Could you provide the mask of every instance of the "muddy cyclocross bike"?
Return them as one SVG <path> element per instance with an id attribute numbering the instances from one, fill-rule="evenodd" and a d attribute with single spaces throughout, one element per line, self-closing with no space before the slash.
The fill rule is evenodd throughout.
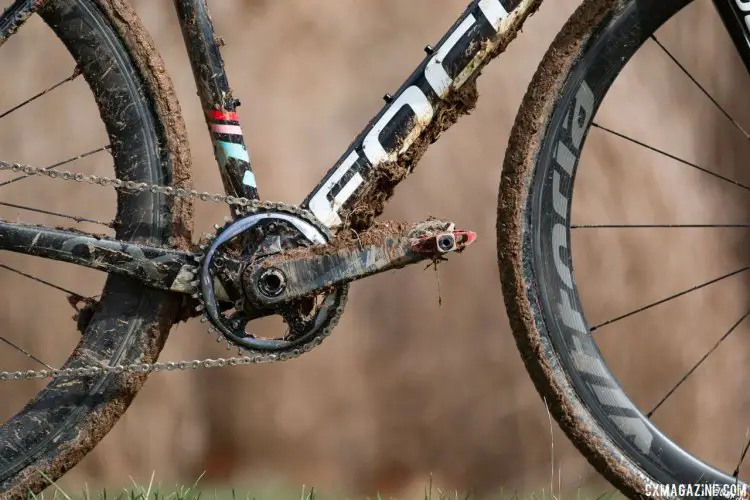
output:
<path id="1" fill-rule="evenodd" d="M 72 467 L 115 425 L 151 372 L 271 362 L 295 358 L 319 345 L 335 326 L 344 309 L 349 283 L 375 274 L 463 251 L 477 236 L 445 220 L 430 219 L 415 225 L 376 221 L 396 186 L 410 174 L 427 147 L 477 103 L 476 81 L 484 66 L 504 51 L 542 0 L 474 0 L 438 44 L 425 47 L 426 58 L 355 140 L 299 207 L 261 201 L 236 112 L 239 102 L 231 92 L 205 0 L 174 0 L 226 194 L 193 191 L 185 128 L 171 83 L 145 29 L 125 0 L 15 0 L 0 17 L 0 41 L 8 51 L 37 13 L 76 62 L 72 76 L 2 111 L 2 118 L 82 76 L 87 84 L 107 133 L 108 145 L 47 166 L 0 161 L 0 169 L 11 177 L 0 184 L 12 190 L 19 180 L 42 177 L 65 184 L 86 183 L 111 189 L 115 215 L 106 222 L 3 201 L 3 206 L 75 221 L 65 226 L 0 220 L 0 250 L 87 267 L 108 274 L 102 293 L 92 298 L 69 292 L 68 300 L 76 307 L 80 341 L 64 365 L 53 368 L 23 346 L 25 338 L 16 326 L 3 327 L 2 342 L 26 355 L 34 369 L 0 372 L 0 382 L 49 378 L 49 384 L 0 427 L 0 488 L 3 498 L 22 498 L 45 487 Z M 637 407 L 623 391 L 602 356 L 585 315 L 572 271 L 570 215 L 575 176 L 588 133 L 595 126 L 598 107 L 632 56 L 647 43 L 655 43 L 677 63 L 654 33 L 688 4 L 688 0 L 585 0 L 560 32 L 541 63 L 522 104 L 512 132 L 502 173 L 497 222 L 498 258 L 506 305 L 514 335 L 529 373 L 563 430 L 599 472 L 628 496 L 682 495 L 668 485 L 694 485 L 691 496 L 743 497 L 745 488 L 737 470 L 722 472 L 688 453 L 655 427 L 648 413 Z M 236 357 L 172 363 L 156 361 L 173 323 L 197 316 L 241 353 Z M 750 68 L 750 1 L 714 0 L 715 7 L 743 62 Z M 192 242 L 192 202 L 228 203 L 233 216 L 196 244 Z M 107 151 L 113 160 L 114 175 L 98 176 L 66 170 L 72 162 Z M 281 316 L 288 327 L 282 338 L 252 336 L 248 322 L 271 315 Z M 52 286 L 50 281 L 2 263 L 2 268 Z M 747 190 L 749 186 L 694 165 L 698 169 Z M 80 227 L 106 226 L 105 236 Z"/>

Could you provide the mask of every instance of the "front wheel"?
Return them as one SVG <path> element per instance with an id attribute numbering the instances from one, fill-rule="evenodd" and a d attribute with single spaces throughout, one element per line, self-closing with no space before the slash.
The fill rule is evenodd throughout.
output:
<path id="1" fill-rule="evenodd" d="M 731 115 L 737 110 L 719 104 L 720 101 L 661 38 L 692 9 L 704 9 L 693 19 L 702 23 L 685 28 L 692 32 L 680 39 L 684 43 L 696 40 L 710 4 L 686 0 L 587 0 L 574 13 L 545 55 L 523 101 L 507 149 L 499 195 L 497 230 L 499 267 L 507 310 L 516 341 L 528 371 L 559 425 L 595 468 L 628 496 L 741 497 L 747 489 L 741 479 L 748 443 L 745 430 L 747 418 L 704 421 L 712 437 L 724 433 L 727 454 L 710 453 L 712 466 L 694 456 L 699 454 L 696 437 L 702 432 L 679 427 L 679 421 L 697 421 L 691 413 L 699 404 L 669 407 L 671 400 L 688 392 L 692 380 L 708 371 L 708 367 L 727 373 L 730 362 L 712 363 L 721 354 L 735 361 L 744 348 L 739 331 L 747 329 L 747 172 L 718 173 L 694 158 L 702 153 L 690 143 L 686 154 L 672 149 L 679 141 L 673 137 L 692 122 L 682 105 L 705 99 L 706 106 L 717 106 L 720 125 L 729 124 L 730 131 L 717 138 L 718 124 L 690 136 L 691 140 L 721 140 L 738 133 L 737 147 L 747 147 L 747 134 Z M 666 248 L 667 243 L 681 242 L 683 251 L 713 248 L 721 238 L 730 240 L 730 249 L 710 262 L 693 257 L 678 266 L 677 248 Z M 627 129 L 622 123 L 627 116 L 638 116 L 637 105 L 651 101 L 647 91 L 669 88 L 653 106 L 673 104 L 651 120 L 640 115 L 641 122 Z M 646 265 L 647 254 L 628 261 L 623 250 L 656 252 L 660 246 L 663 258 L 647 274 L 638 270 Z M 648 73 L 621 80 L 625 67 L 636 62 L 635 53 L 644 50 Z M 583 285 L 579 273 L 574 276 L 573 255 L 585 256 L 576 260 L 575 272 L 595 266 L 596 285 Z M 593 146 L 598 174 L 579 166 L 587 155 L 584 145 Z M 617 94 L 618 112 L 608 112 L 602 104 L 609 93 Z M 669 335 L 676 347 L 656 353 L 660 335 Z M 602 192 L 574 198 L 574 187 L 598 187 Z M 739 309 L 719 320 L 704 320 L 709 311 Z M 637 372 L 664 372 L 667 381 L 639 378 Z M 704 220 L 682 221 L 678 204 Z M 712 399 L 736 399 L 718 389 L 709 390 Z M 667 176 L 671 182 L 654 195 L 651 188 Z M 715 215 L 725 220 L 707 220 L 712 204 L 720 200 Z M 635 224 L 600 219 L 616 213 Z M 716 271 L 702 278 L 691 278 L 715 264 Z M 681 197 L 672 193 L 691 185 L 692 193 Z M 638 360 L 627 351 L 641 341 Z M 698 42 L 685 50 L 712 51 Z M 598 246 L 584 238 L 599 231 Z M 669 367 L 682 367 L 682 374 L 666 374 Z M 688 309 L 678 313 L 672 307 L 679 302 Z M 638 380 L 625 392 L 625 379 Z M 695 192 L 710 192 L 703 203 Z M 599 308 L 589 306 L 588 300 L 599 299 Z M 721 409 L 717 418 L 735 414 Z M 734 283 L 734 292 L 719 287 Z M 626 299 L 641 304 L 624 307 Z M 677 277 L 665 273 L 678 267 Z M 712 332 L 702 330 L 702 323 L 711 326 Z M 654 132 L 666 132 L 661 142 Z M 677 171 L 688 171 L 679 181 Z M 717 195 L 722 185 L 729 193 Z M 677 445 L 677 436 L 689 443 Z M 655 319 L 661 311 L 667 320 Z"/>

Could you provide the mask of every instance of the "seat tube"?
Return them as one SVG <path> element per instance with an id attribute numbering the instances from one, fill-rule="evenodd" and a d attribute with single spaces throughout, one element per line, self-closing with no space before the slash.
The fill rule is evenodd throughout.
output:
<path id="1" fill-rule="evenodd" d="M 220 52 L 221 40 L 216 36 L 206 0 L 174 0 L 182 32 L 208 128 L 212 139 L 216 159 L 219 166 L 225 190 L 228 195 L 239 196 L 254 200 L 258 199 L 257 185 L 251 167 L 250 156 L 246 146 L 236 110 L 240 103 L 232 94 L 225 71 L 224 62 Z"/>

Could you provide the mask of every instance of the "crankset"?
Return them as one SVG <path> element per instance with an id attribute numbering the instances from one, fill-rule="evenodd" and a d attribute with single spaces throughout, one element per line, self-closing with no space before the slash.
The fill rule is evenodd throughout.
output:
<path id="1" fill-rule="evenodd" d="M 343 311 L 348 289 L 344 282 L 323 294 L 312 294 L 269 307 L 256 303 L 244 291 L 241 278 L 248 268 L 252 268 L 270 257 L 288 251 L 328 244 L 331 238 L 330 232 L 312 217 L 300 212 L 254 207 L 240 220 L 218 228 L 199 263 L 199 291 L 194 295 L 201 303 L 197 308 L 204 312 L 204 321 L 208 321 L 230 343 L 251 351 L 279 354 L 283 359 L 285 353 L 297 355 L 319 344 L 335 325 Z M 272 339 L 260 338 L 246 331 L 246 326 L 251 320 L 275 314 L 281 315 L 289 329 L 283 337 Z"/>
<path id="2" fill-rule="evenodd" d="M 201 302 L 197 309 L 204 313 L 204 319 L 230 343 L 256 353 L 281 359 L 298 355 L 319 344 L 330 332 L 343 312 L 349 283 L 379 273 L 419 262 L 443 260 L 448 253 L 461 252 L 477 239 L 475 232 L 454 230 L 454 224 L 434 219 L 412 225 L 393 222 L 378 223 L 366 232 L 340 235 L 334 238 L 328 230 L 313 217 L 300 210 L 282 210 L 278 205 L 273 209 L 254 207 L 242 218 L 217 229 L 217 233 L 210 237 L 198 265 L 199 290 L 193 296 Z M 270 315 L 280 315 L 288 327 L 283 337 L 270 339 L 257 337 L 245 329 L 251 320 Z"/>

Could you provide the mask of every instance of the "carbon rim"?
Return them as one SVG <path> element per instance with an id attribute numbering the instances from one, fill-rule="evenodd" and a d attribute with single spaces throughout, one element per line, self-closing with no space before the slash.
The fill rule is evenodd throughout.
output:
<path id="1" fill-rule="evenodd" d="M 650 39 L 671 56 L 667 49 L 652 34 L 690 1 L 671 0 L 662 2 L 631 2 L 613 18 L 603 23 L 604 27 L 590 41 L 572 71 L 558 99 L 537 159 L 532 192 L 527 205 L 527 227 L 533 228 L 524 233 L 525 248 L 530 250 L 525 269 L 531 303 L 538 299 L 536 326 L 549 340 L 577 394 L 596 421 L 624 454 L 654 479 L 663 483 L 736 483 L 738 479 L 714 469 L 686 452 L 657 429 L 624 393 L 607 367 L 591 332 L 622 318 L 616 318 L 593 327 L 586 323 L 573 272 L 570 225 L 575 176 L 588 133 L 594 126 L 606 133 L 617 133 L 596 123 L 596 112 L 615 79 L 642 44 Z"/>

